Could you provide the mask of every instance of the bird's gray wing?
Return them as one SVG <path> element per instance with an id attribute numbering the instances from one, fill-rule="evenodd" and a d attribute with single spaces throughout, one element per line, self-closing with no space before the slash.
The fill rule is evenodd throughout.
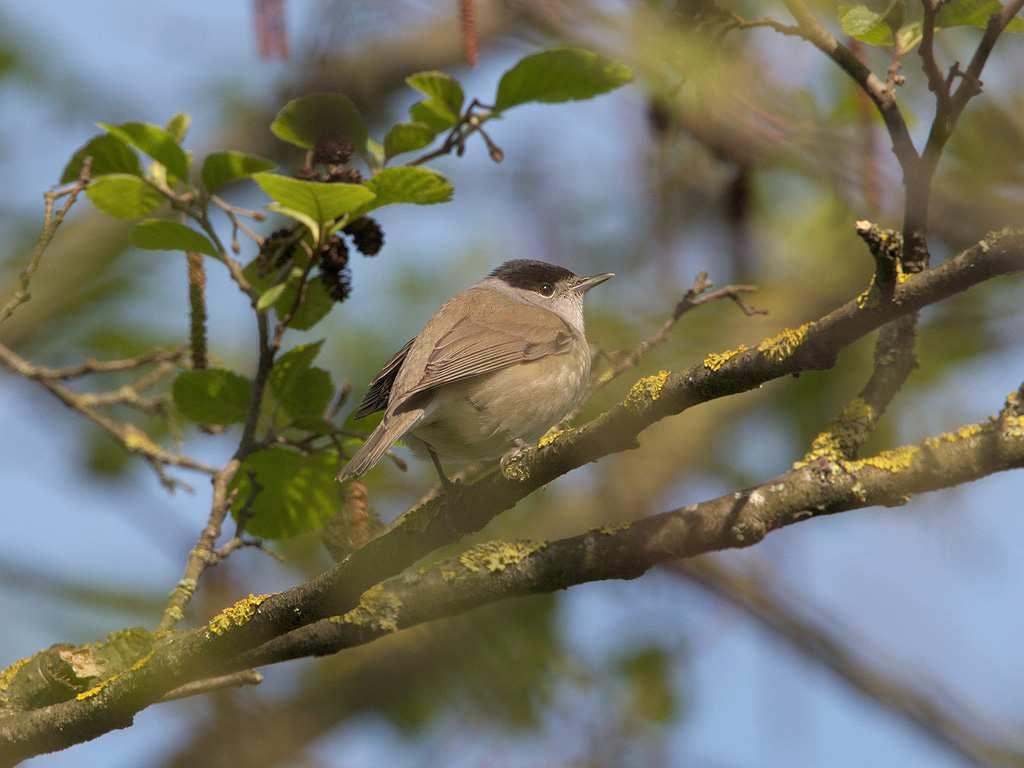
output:
<path id="1" fill-rule="evenodd" d="M 542 308 L 513 303 L 502 297 L 484 297 L 483 301 L 471 303 L 468 311 L 452 321 L 433 343 L 417 377 L 414 370 L 401 370 L 400 382 L 401 388 L 393 392 L 391 407 L 396 407 L 416 395 L 443 385 L 486 374 L 517 364 L 533 361 L 549 355 L 563 353 L 571 349 L 572 331 L 557 315 Z M 407 357 L 407 366 L 411 364 L 419 349 Z"/>
<path id="2" fill-rule="evenodd" d="M 406 343 L 388 362 L 369 383 L 368 390 L 354 413 L 354 418 L 362 418 L 377 411 L 386 409 L 387 407 L 392 387 L 409 350 L 417 338 L 413 338 Z"/>

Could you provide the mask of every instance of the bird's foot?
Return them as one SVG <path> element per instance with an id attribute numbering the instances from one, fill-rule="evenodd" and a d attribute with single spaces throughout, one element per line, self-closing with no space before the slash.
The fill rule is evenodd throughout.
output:
<path id="1" fill-rule="evenodd" d="M 522 462 L 527 451 L 532 450 L 532 446 L 528 443 L 520 438 L 516 438 L 513 447 L 500 458 L 500 465 L 503 476 L 509 479 L 516 480 L 522 480 L 527 478 L 528 474 L 524 468 Z"/>

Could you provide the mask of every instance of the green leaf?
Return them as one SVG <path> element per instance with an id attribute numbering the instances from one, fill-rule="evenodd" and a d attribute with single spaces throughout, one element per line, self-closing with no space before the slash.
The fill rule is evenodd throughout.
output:
<path id="1" fill-rule="evenodd" d="M 92 181 L 86 189 L 87 196 L 98 209 L 110 215 L 124 219 L 136 219 L 147 215 L 160 206 L 164 200 L 163 196 L 138 176 L 117 173 L 103 176 Z"/>
<path id="2" fill-rule="evenodd" d="M 285 289 L 285 283 L 281 283 L 273 286 L 261 293 L 258 299 L 256 309 L 259 311 L 264 311 L 273 305 L 281 296 Z"/>
<path id="3" fill-rule="evenodd" d="M 427 97 L 422 103 L 425 108 L 452 124 L 459 121 L 464 100 L 464 93 L 461 84 L 453 77 L 445 73 L 437 71 L 427 71 L 414 74 L 406 78 L 407 84 Z"/>
<path id="4" fill-rule="evenodd" d="M 293 419 L 314 419 L 322 416 L 335 391 L 329 372 L 311 366 L 323 343 L 323 339 L 316 342 L 297 346 L 281 357 L 275 365 L 269 379 L 270 388 L 277 400 Z"/>
<path id="5" fill-rule="evenodd" d="M 223 369 L 183 371 L 175 380 L 172 388 L 174 401 L 180 413 L 194 421 L 205 424 L 227 425 L 243 422 L 247 417 L 252 397 L 252 385 L 249 380 L 231 371 Z"/>
<path id="6" fill-rule="evenodd" d="M 136 147 L 164 166 L 170 174 L 181 180 L 188 179 L 188 156 L 167 130 L 155 125 L 137 122 L 132 122 L 116 125 L 101 122 L 97 125 L 126 143 Z"/>
<path id="7" fill-rule="evenodd" d="M 987 27 L 990 17 L 1002 10 L 1002 5 L 996 0 L 953 0 L 943 5 L 936 16 L 936 26 L 941 27 L 972 26 L 983 29 Z M 1011 20 L 1006 28 L 1007 31 L 1019 33 L 1024 32 L 1024 19 L 1018 17 Z"/>
<path id="8" fill-rule="evenodd" d="M 428 126 L 435 134 L 445 131 L 454 126 L 456 121 L 446 119 L 440 116 L 423 102 L 418 102 L 411 106 L 409 111 L 413 122 L 421 123 Z"/>
<path id="9" fill-rule="evenodd" d="M 309 330 L 326 317 L 334 306 L 335 302 L 321 280 L 313 278 L 308 281 L 305 291 L 303 301 L 287 326 L 299 330 Z M 301 273 L 301 270 L 294 270 L 280 297 L 274 304 L 274 309 L 280 319 L 286 316 L 294 303 Z"/>
<path id="10" fill-rule="evenodd" d="M 201 177 L 203 184 L 209 192 L 213 192 L 230 183 L 250 176 L 258 172 L 270 170 L 276 166 L 274 162 L 258 156 L 236 151 L 224 151 L 210 154 L 205 158 L 201 172 Z"/>
<path id="11" fill-rule="evenodd" d="M 363 184 L 332 183 L 305 181 L 267 172 L 253 174 L 253 179 L 279 206 L 275 210 L 301 220 L 299 214 L 321 226 L 347 213 L 352 213 L 373 200 L 375 193 Z"/>
<path id="12" fill-rule="evenodd" d="M 899 28 L 896 34 L 896 42 L 900 49 L 905 52 L 913 50 L 920 42 L 922 38 L 922 22 L 916 21 L 905 25 Z"/>
<path id="13" fill-rule="evenodd" d="M 355 105 L 348 97 L 339 93 L 317 92 L 289 101 L 279 112 L 270 127 L 273 134 L 284 141 L 306 149 L 312 149 L 322 139 L 346 139 L 352 142 L 363 157 L 367 156 L 367 128 Z"/>
<path id="14" fill-rule="evenodd" d="M 245 529 L 253 535 L 273 539 L 285 538 L 318 529 L 341 507 L 341 487 L 334 479 L 340 465 L 339 457 L 333 450 L 306 455 L 282 446 L 276 446 L 251 454 L 243 463 L 230 486 L 238 491 L 231 511 L 237 520 L 240 511 L 248 505 L 249 518 Z M 259 492 L 253 497 L 250 472 L 260 487 Z"/>
<path id="15" fill-rule="evenodd" d="M 422 148 L 430 144 L 436 135 L 435 131 L 425 123 L 413 122 L 394 124 L 385 137 L 384 144 L 386 158 L 389 159 L 397 155 Z"/>
<path id="16" fill-rule="evenodd" d="M 136 224 L 131 233 L 130 240 L 135 247 L 149 250 L 172 251 L 176 250 L 196 252 L 217 257 L 218 252 L 211 242 L 202 234 L 182 224 L 176 222 L 156 219 L 147 219 Z"/>
<path id="17" fill-rule="evenodd" d="M 631 81 L 633 73 L 627 66 L 583 49 L 563 48 L 526 56 L 503 75 L 499 83 L 495 104 L 497 110 L 504 110 L 517 105 L 533 101 L 550 103 L 586 99 L 615 89 Z"/>
<path id="18" fill-rule="evenodd" d="M 172 116 L 166 125 L 165 129 L 179 146 L 184 140 L 191 125 L 191 116 L 183 112 L 179 112 Z"/>
<path id="19" fill-rule="evenodd" d="M 109 134 L 97 134 L 76 151 L 63 170 L 60 180 L 62 184 L 73 182 L 79 177 L 82 165 L 86 156 L 92 157 L 90 176 L 94 179 L 104 175 L 119 173 L 142 176 L 142 169 L 138 156 L 126 143 Z"/>
<path id="20" fill-rule="evenodd" d="M 406 203 L 423 205 L 440 203 L 449 201 L 453 194 L 453 187 L 442 174 L 427 168 L 406 166 L 385 169 L 365 183 L 376 194 L 375 198 L 362 212 L 375 209 L 389 204 Z"/>
<path id="21" fill-rule="evenodd" d="M 866 44 L 877 46 L 891 46 L 895 42 L 892 28 L 885 18 L 891 13 L 894 5 L 882 12 L 876 12 L 863 5 L 842 5 L 838 6 L 841 26 L 844 33 Z"/>

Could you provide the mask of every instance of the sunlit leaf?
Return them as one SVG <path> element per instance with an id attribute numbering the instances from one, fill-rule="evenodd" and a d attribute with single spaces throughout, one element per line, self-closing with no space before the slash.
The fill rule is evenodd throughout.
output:
<path id="1" fill-rule="evenodd" d="M 115 217 L 125 219 L 135 219 L 148 215 L 164 202 L 163 196 L 138 176 L 118 173 L 103 176 L 92 181 L 86 189 L 87 196 L 98 209 Z"/>
<path id="2" fill-rule="evenodd" d="M 876 12 L 863 5 L 848 6 L 840 4 L 839 9 L 841 27 L 844 33 L 864 43 L 877 46 L 888 46 L 894 44 L 894 37 L 891 27 L 886 21 L 886 11 Z"/>
<path id="3" fill-rule="evenodd" d="M 399 154 L 420 149 L 430 144 L 436 135 L 435 131 L 425 123 L 413 122 L 394 124 L 385 137 L 384 143 L 385 155 L 389 159 Z"/>
<path id="4" fill-rule="evenodd" d="M 167 130 L 155 125 L 138 122 L 130 122 L 117 125 L 102 122 L 97 125 L 128 144 L 134 146 L 164 166 L 168 172 L 179 179 L 187 179 L 189 161 L 186 153 Z"/>
<path id="5" fill-rule="evenodd" d="M 940 27 L 970 26 L 983 29 L 987 27 L 990 18 L 1001 11 L 1003 6 L 996 0 L 952 0 L 942 5 L 936 17 L 936 25 Z M 1018 16 L 1010 21 L 1005 30 L 1011 32 L 1024 33 L 1024 19 Z"/>
<path id="6" fill-rule="evenodd" d="M 352 142 L 361 154 L 366 155 L 367 128 L 356 107 L 348 97 L 339 93 L 317 92 L 289 101 L 279 112 L 270 127 L 273 134 L 284 141 L 306 149 L 312 149 L 320 141 L 326 139 L 346 139 Z"/>
<path id="7" fill-rule="evenodd" d="M 230 183 L 250 176 L 261 171 L 267 171 L 276 167 L 274 162 L 258 156 L 236 151 L 224 151 L 210 154 L 205 158 L 201 172 L 201 179 L 207 190 L 213 192 Z"/>
<path id="8" fill-rule="evenodd" d="M 503 75 L 500 81 L 495 101 L 496 108 L 501 111 L 526 102 L 543 102 L 550 103 L 586 99 L 615 89 L 631 81 L 633 73 L 627 66 L 589 51 L 571 48 L 563 48 L 526 56 Z"/>
<path id="9" fill-rule="evenodd" d="M 104 175 L 119 173 L 141 176 L 142 170 L 138 155 L 125 143 L 109 133 L 96 135 L 76 151 L 63 170 L 60 180 L 61 184 L 73 182 L 79 177 L 85 157 L 91 157 L 90 177 L 94 179 Z"/>
<path id="10" fill-rule="evenodd" d="M 421 103 L 425 108 L 433 112 L 442 119 L 452 124 L 460 119 L 464 95 L 462 86 L 455 78 L 445 73 L 437 71 L 425 71 L 410 76 L 405 80 L 411 87 L 428 97 Z"/>
<path id="11" fill-rule="evenodd" d="M 361 210 L 363 212 L 391 204 L 406 203 L 423 205 L 440 203 L 449 201 L 453 194 L 453 187 L 442 174 L 427 168 L 403 166 L 385 169 L 365 183 L 375 193 L 375 199 Z"/>
<path id="12" fill-rule="evenodd" d="M 130 238 L 133 245 L 141 249 L 171 251 L 177 250 L 197 252 L 212 256 L 218 256 L 216 248 L 204 235 L 180 223 L 156 219 L 148 219 L 138 223 L 133 229 Z"/>
<path id="13" fill-rule="evenodd" d="M 305 181 L 267 172 L 253 174 L 253 178 L 269 197 L 283 207 L 282 213 L 296 212 L 322 225 L 348 213 L 355 211 L 374 199 L 374 192 L 362 184 L 332 183 Z"/>

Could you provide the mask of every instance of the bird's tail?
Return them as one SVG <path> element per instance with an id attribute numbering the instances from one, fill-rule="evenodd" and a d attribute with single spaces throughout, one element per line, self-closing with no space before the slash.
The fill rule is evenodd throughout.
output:
<path id="1" fill-rule="evenodd" d="M 416 424 L 424 414 L 421 408 L 386 416 L 366 440 L 362 446 L 338 474 L 337 481 L 342 482 L 354 477 L 359 477 L 376 465 L 390 447 Z"/>

